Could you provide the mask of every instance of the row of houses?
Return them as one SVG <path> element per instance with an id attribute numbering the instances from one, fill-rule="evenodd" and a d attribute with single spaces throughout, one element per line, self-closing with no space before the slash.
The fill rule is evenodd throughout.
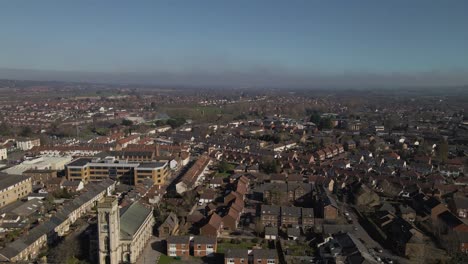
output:
<path id="1" fill-rule="evenodd" d="M 191 255 L 197 257 L 213 256 L 217 249 L 217 241 L 216 237 L 200 236 L 169 236 L 166 241 L 167 251 L 167 255 L 171 257 L 187 257 Z"/>
<path id="2" fill-rule="evenodd" d="M 65 236 L 69 230 L 71 224 L 91 210 L 105 195 L 109 195 L 115 188 L 115 182 L 111 180 L 104 180 L 102 182 L 87 186 L 88 190 L 68 203 L 53 216 L 48 220 L 33 228 L 20 238 L 9 244 L 4 248 L 0 249 L 0 262 L 16 262 L 32 260 L 37 257 L 43 247 L 56 241 L 57 237 Z"/>
<path id="3" fill-rule="evenodd" d="M 211 162 L 211 160 L 208 156 L 202 155 L 189 169 L 182 177 L 178 183 L 176 185 L 176 191 L 180 194 L 185 192 L 194 188 L 199 184 L 200 180 L 205 174 L 207 172 L 208 166 Z"/>
<path id="4" fill-rule="evenodd" d="M 323 161 L 327 159 L 330 159 L 340 154 L 344 153 L 345 149 L 344 149 L 343 145 L 339 144 L 335 145 L 332 145 L 319 150 L 314 153 L 315 160 L 316 159 L 320 161 Z"/>
<path id="5" fill-rule="evenodd" d="M 249 187 L 249 180 L 246 176 L 242 176 L 237 179 L 235 184 L 235 188 L 233 190 L 223 197 L 223 202 L 222 206 L 210 211 L 211 215 L 207 223 L 200 228 L 200 234 L 208 236 L 212 236 L 216 237 L 220 235 L 221 232 L 232 232 L 236 230 L 238 226 L 241 216 L 244 211 L 245 204 L 244 201 L 246 195 Z M 216 209 L 217 209 L 218 213 L 215 213 Z"/>
<path id="6" fill-rule="evenodd" d="M 260 209 L 260 220 L 263 226 L 274 226 L 295 227 L 300 226 L 307 227 L 311 227 L 315 225 L 315 217 L 313 208 L 306 208 L 286 206 L 266 205 L 262 205 Z"/>

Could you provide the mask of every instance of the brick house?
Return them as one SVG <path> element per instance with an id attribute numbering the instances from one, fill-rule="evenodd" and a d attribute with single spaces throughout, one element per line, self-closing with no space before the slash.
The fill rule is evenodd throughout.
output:
<path id="1" fill-rule="evenodd" d="M 284 226 L 292 226 L 294 227 L 299 225 L 300 224 L 301 212 L 301 208 L 299 207 L 289 207 L 283 206 L 285 207 L 281 207 L 281 225 Z"/>
<path id="2" fill-rule="evenodd" d="M 223 225 L 223 229 L 227 231 L 235 231 L 237 228 L 238 224 L 240 220 L 241 213 L 232 207 L 231 207 L 228 212 L 222 219 Z"/>
<path id="3" fill-rule="evenodd" d="M 325 220 L 333 220 L 337 219 L 338 215 L 338 207 L 335 200 L 330 195 L 328 192 L 323 192 L 320 196 L 320 197 L 318 201 L 318 209 L 322 216 Z"/>
<path id="4" fill-rule="evenodd" d="M 263 226 L 278 226 L 279 224 L 280 208 L 279 206 L 271 205 L 262 205 L 260 211 L 261 218 L 261 222 Z"/>
<path id="5" fill-rule="evenodd" d="M 177 217 L 172 211 L 165 220 L 158 228 L 158 236 L 161 238 L 166 238 L 174 233 L 174 231 L 178 228 L 179 224 L 179 222 Z"/>
<path id="6" fill-rule="evenodd" d="M 306 183 L 289 183 L 287 184 L 288 194 L 288 200 L 291 202 L 302 202 L 306 197 L 306 196 L 310 194 L 312 189 L 311 185 Z"/>
<path id="7" fill-rule="evenodd" d="M 279 262 L 277 251 L 272 249 L 253 249 L 252 252 L 253 258 L 253 262 L 251 263 L 258 264 L 278 264 Z"/>
<path id="8" fill-rule="evenodd" d="M 438 215 L 446 211 L 448 211 L 448 208 L 437 199 L 436 198 L 427 196 L 423 194 L 419 193 L 413 197 L 413 207 L 417 212 L 420 215 L 426 215 L 431 217 L 431 219 L 436 220 Z"/>
<path id="9" fill-rule="evenodd" d="M 213 256 L 215 252 L 216 254 L 217 248 L 217 240 L 215 237 L 197 236 L 193 239 L 193 253 L 195 257 Z"/>
<path id="10" fill-rule="evenodd" d="M 465 219 L 463 218 L 468 218 L 468 197 L 457 195 L 456 194 L 449 204 L 449 207 L 454 214 L 460 218 Z"/>
<path id="11" fill-rule="evenodd" d="M 167 243 L 167 255 L 171 257 L 188 257 L 190 254 L 190 237 L 188 236 L 169 236 L 166 241 Z"/>
<path id="12" fill-rule="evenodd" d="M 224 263 L 227 264 L 247 264 L 249 263 L 249 259 L 248 250 L 244 249 L 228 249 L 224 255 Z"/>
<path id="13" fill-rule="evenodd" d="M 302 215 L 302 226 L 305 227 L 311 227 L 315 225 L 315 221 L 314 212 L 313 208 L 302 208 L 301 217 Z"/>
<path id="14" fill-rule="evenodd" d="M 209 221 L 204 226 L 200 228 L 200 235 L 207 236 L 217 237 L 219 234 L 223 226 L 222 219 L 218 214 L 214 213 L 211 216 Z"/>

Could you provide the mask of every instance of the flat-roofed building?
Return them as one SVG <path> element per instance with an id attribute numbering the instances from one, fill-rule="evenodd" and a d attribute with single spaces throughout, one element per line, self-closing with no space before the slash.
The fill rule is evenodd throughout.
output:
<path id="1" fill-rule="evenodd" d="M 5 173 L 10 174 L 20 175 L 26 171 L 31 170 L 63 170 L 68 163 L 72 160 L 71 156 L 67 156 L 63 157 L 41 157 L 23 161 L 22 163 L 4 170 Z"/>
<path id="2" fill-rule="evenodd" d="M 134 183 L 137 184 L 141 183 L 146 177 L 152 179 L 155 185 L 159 185 L 163 184 L 169 175 L 169 170 L 168 161 L 160 161 L 158 162 L 144 163 L 140 163 L 138 167 L 135 168 L 134 175 Z"/>
<path id="3" fill-rule="evenodd" d="M 119 160 L 114 157 L 108 157 L 104 158 L 79 158 L 73 161 L 66 166 L 67 170 L 67 178 L 72 181 L 83 181 L 85 184 L 91 182 L 98 182 L 108 178 L 110 179 L 119 181 L 126 184 L 133 185 L 141 183 L 147 178 L 151 179 L 155 185 L 163 185 L 165 182 L 169 174 L 168 161 L 166 160 L 154 162 L 130 162 L 126 160 Z"/>

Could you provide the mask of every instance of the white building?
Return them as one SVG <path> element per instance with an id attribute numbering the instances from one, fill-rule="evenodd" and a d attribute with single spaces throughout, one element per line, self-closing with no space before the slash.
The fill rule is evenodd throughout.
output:
<path id="1" fill-rule="evenodd" d="M 22 140 L 17 140 L 17 148 L 24 151 L 32 149 L 35 146 L 40 146 L 40 139 L 20 139 Z"/>
<path id="2" fill-rule="evenodd" d="M 32 169 L 37 170 L 63 170 L 68 163 L 71 162 L 72 158 L 71 156 L 66 156 L 64 157 L 42 157 L 30 160 L 25 161 L 20 164 L 4 170 L 4 173 L 10 174 L 21 175 L 25 171 Z"/>
<path id="3" fill-rule="evenodd" d="M 6 148 L 2 146 L 0 146 L 0 161 L 3 160 L 7 159 L 7 148 Z"/>

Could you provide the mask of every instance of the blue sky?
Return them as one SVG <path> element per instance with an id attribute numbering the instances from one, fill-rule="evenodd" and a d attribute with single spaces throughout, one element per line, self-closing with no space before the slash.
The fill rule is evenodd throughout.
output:
<path id="1" fill-rule="evenodd" d="M 132 1 L 30 1 L 2 1 L 0 8 L 0 68 L 51 71 L 85 72 L 109 74 L 124 73 L 135 76 L 143 74 L 148 81 L 153 73 L 185 77 L 183 82 L 190 81 L 189 76 L 199 76 L 198 81 L 202 83 L 204 78 L 226 76 L 231 81 L 242 75 L 241 79 L 257 83 L 271 75 L 282 75 L 286 81 L 310 75 L 331 78 L 335 76 L 411 76 L 422 79 L 432 72 L 449 80 L 452 75 L 458 81 L 468 70 L 468 1 L 397 0 L 387 1 L 356 0 L 350 1 L 292 0 L 284 1 L 266 0 L 206 1 L 202 0 Z"/>

